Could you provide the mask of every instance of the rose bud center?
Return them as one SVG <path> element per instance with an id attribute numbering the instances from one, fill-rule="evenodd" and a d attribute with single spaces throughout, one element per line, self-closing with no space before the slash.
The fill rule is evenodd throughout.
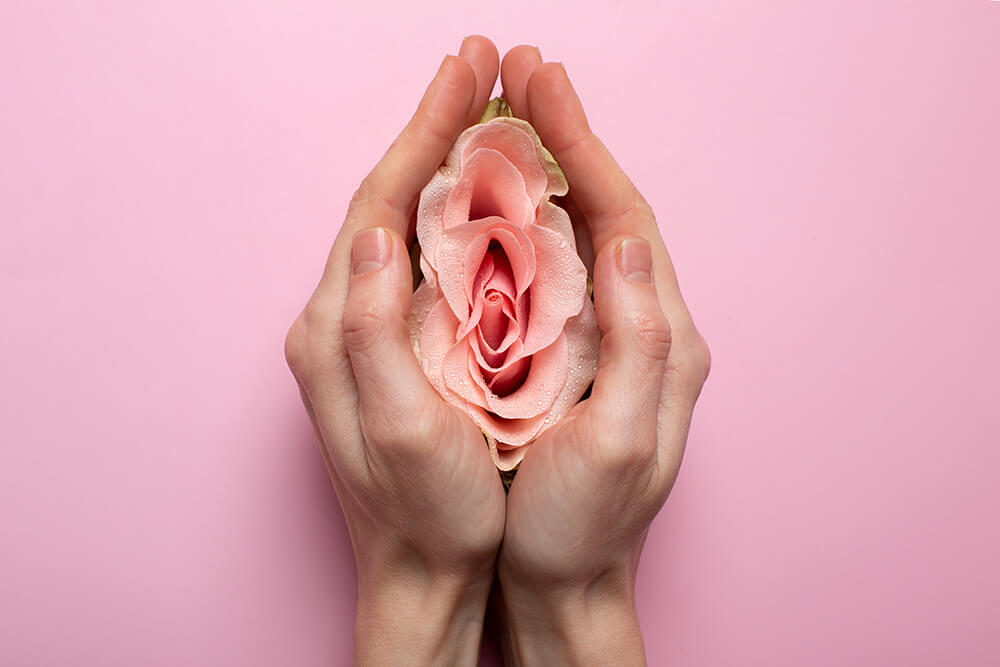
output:
<path id="1" fill-rule="evenodd" d="M 484 342 L 488 345 L 490 349 L 496 351 L 506 336 L 509 324 L 509 319 L 503 311 L 503 295 L 495 290 L 488 290 L 485 296 L 482 315 L 480 321 L 480 329 L 482 333 Z"/>

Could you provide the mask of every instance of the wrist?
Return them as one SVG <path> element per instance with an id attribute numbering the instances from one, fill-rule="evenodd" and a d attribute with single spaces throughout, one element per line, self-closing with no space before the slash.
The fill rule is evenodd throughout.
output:
<path id="1" fill-rule="evenodd" d="M 576 664 L 645 664 L 643 644 L 634 602 L 634 576 L 626 569 L 606 572 L 584 583 L 562 584 L 549 587 L 523 584 L 512 574 L 500 567 L 498 574 L 501 592 L 497 599 L 497 611 L 502 617 L 502 639 L 504 654 L 510 664 L 519 665 Z"/>
<path id="2" fill-rule="evenodd" d="M 486 605 L 492 578 L 492 567 L 486 572 L 432 568 L 422 564 L 418 566 L 382 563 L 376 559 L 358 563 L 358 604 L 355 628 L 355 664 L 475 665 L 478 660 Z"/>

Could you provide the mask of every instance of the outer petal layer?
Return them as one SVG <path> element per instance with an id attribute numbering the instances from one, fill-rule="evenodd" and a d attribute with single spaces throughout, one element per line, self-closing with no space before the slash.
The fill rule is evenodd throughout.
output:
<path id="1" fill-rule="evenodd" d="M 510 470 L 517 466 L 523 458 L 525 449 L 522 445 L 534 439 L 565 416 L 579 401 L 596 376 L 600 338 L 600 332 L 592 302 L 587 300 L 581 313 L 567 322 L 565 333 L 569 353 L 567 381 L 552 406 L 535 433 L 522 443 L 515 439 L 496 432 L 496 438 L 486 438 L 495 463 L 500 470 Z M 505 435 L 515 435 L 515 427 L 505 430 Z M 488 432 L 493 432 L 482 426 Z"/>
<path id="2" fill-rule="evenodd" d="M 415 292 L 409 323 L 413 345 L 429 380 L 445 399 L 470 415 L 485 433 L 496 466 L 507 471 L 520 463 L 527 445 L 572 410 L 596 375 L 600 334 L 593 305 L 586 293 L 587 273 L 577 253 L 573 227 L 567 213 L 548 199 L 568 192 L 565 177 L 528 122 L 512 118 L 497 118 L 465 130 L 421 196 L 416 228 L 421 248 L 420 267 L 426 279 Z"/>

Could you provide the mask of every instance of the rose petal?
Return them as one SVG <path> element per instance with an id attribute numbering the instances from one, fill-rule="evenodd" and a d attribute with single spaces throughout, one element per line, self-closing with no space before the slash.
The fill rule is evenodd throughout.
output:
<path id="1" fill-rule="evenodd" d="M 477 329 L 470 336 L 472 350 L 478 365 L 485 372 L 497 373 L 502 370 L 506 359 L 507 355 L 502 352 L 494 350 L 482 339 L 482 332 Z"/>
<path id="2" fill-rule="evenodd" d="M 531 125 L 521 119 L 501 117 L 479 127 L 477 132 L 471 133 L 465 140 L 461 137 L 456 145 L 464 159 L 479 148 L 489 148 L 502 152 L 506 158 L 520 169 L 531 201 L 535 206 L 546 197 L 553 194 L 561 196 L 567 193 L 568 187 L 564 175 L 549 151 L 542 146 L 540 139 Z"/>
<path id="3" fill-rule="evenodd" d="M 566 211 L 562 208 L 549 201 L 545 201 L 537 208 L 536 215 L 535 224 L 544 227 L 551 229 L 559 234 L 563 238 L 573 245 L 574 251 L 576 251 L 576 239 L 571 219 Z"/>
<path id="4" fill-rule="evenodd" d="M 483 339 L 491 350 L 495 350 L 506 338 L 508 318 L 503 311 L 503 295 L 496 291 L 488 291 L 485 297 L 482 301 L 483 305 L 482 313 L 478 327 Z"/>
<path id="5" fill-rule="evenodd" d="M 505 315 L 510 319 L 517 330 L 512 333 L 516 336 L 520 336 L 520 327 L 516 325 L 515 307 L 512 302 L 516 299 L 516 288 L 512 274 L 512 270 L 504 252 L 500 249 L 489 249 L 484 260 L 483 266 L 489 265 L 492 272 L 488 279 L 481 283 L 478 275 L 469 298 L 472 305 L 472 310 L 466 323 L 460 328 L 459 336 L 464 336 L 478 326 L 481 318 L 483 306 L 483 299 L 488 291 L 495 291 L 504 296 L 502 310 Z M 509 323 L 506 329 L 509 333 L 505 341 L 495 351 L 504 351 L 514 339 L 510 338 L 511 327 Z M 480 274 L 484 274 L 481 268 Z"/>
<path id="6" fill-rule="evenodd" d="M 521 446 L 509 446 L 492 438 L 488 438 L 488 446 L 495 465 L 499 469 L 503 471 L 509 471 L 516 467 L 523 459 L 527 451 L 527 447 Z"/>
<path id="7" fill-rule="evenodd" d="M 476 296 L 484 293 L 487 285 L 491 280 L 495 272 L 494 252 L 487 252 L 482 261 L 473 281 L 469 287 L 467 294 L 470 304 Z"/>
<path id="8" fill-rule="evenodd" d="M 436 285 L 432 285 L 427 280 L 420 283 L 412 298 L 411 312 L 407 320 L 411 338 L 411 343 L 418 359 L 422 358 L 420 341 L 427 317 L 432 309 L 438 301 L 443 300 L 442 294 Z"/>
<path id="9" fill-rule="evenodd" d="M 534 354 L 552 343 L 562 331 L 567 319 L 579 314 L 587 298 L 586 289 L 587 272 L 575 249 L 573 242 L 561 236 L 558 232 L 546 227 L 532 226 L 527 230 L 535 248 L 537 270 L 530 291 L 531 302 L 527 329 L 521 354 L 526 355 Z"/>
<path id="10" fill-rule="evenodd" d="M 445 211 L 449 196 L 461 179 L 462 160 L 485 147 L 500 153 L 519 171 L 532 211 L 543 200 L 552 195 L 561 196 L 566 194 L 568 187 L 565 176 L 530 124 L 520 119 L 501 117 L 484 124 L 473 125 L 461 134 L 441 167 L 421 193 L 417 218 L 416 232 L 422 248 L 433 264 L 438 242 L 444 230 Z M 543 187 L 541 195 L 537 193 Z"/>
<path id="11" fill-rule="evenodd" d="M 437 277 L 437 273 L 430 264 L 422 249 L 419 258 L 419 265 L 425 282 L 429 283 L 432 287 L 437 288 L 438 284 Z"/>
<path id="12" fill-rule="evenodd" d="M 568 365 L 566 382 L 549 412 L 552 422 L 558 421 L 576 405 L 586 390 L 593 382 L 597 373 L 601 334 L 593 304 L 590 300 L 586 299 L 580 314 L 568 320 L 564 330 L 568 352 Z"/>
<path id="13" fill-rule="evenodd" d="M 497 395 L 501 392 L 491 391 L 486 393 L 487 407 L 498 416 L 509 419 L 533 417 L 549 410 L 567 379 L 568 365 L 568 350 L 566 337 L 561 335 L 553 343 L 530 357 L 530 369 L 520 388 L 504 396 Z M 529 357 L 522 357 L 516 363 L 523 363 Z M 510 363 L 507 367 L 515 367 L 514 363 Z"/>
<path id="14" fill-rule="evenodd" d="M 498 216 L 469 222 L 446 230 L 439 240 L 435 264 L 438 274 L 438 279 L 443 293 L 456 316 L 464 324 L 469 319 L 470 305 L 467 295 L 467 281 L 475 280 L 466 276 L 476 276 L 492 241 L 496 241 L 503 249 L 510 264 L 517 294 L 522 294 L 533 282 L 536 270 L 535 250 L 530 239 L 524 230 Z M 546 228 L 546 233 L 555 234 Z"/>
<path id="15" fill-rule="evenodd" d="M 501 309 L 506 322 L 504 326 L 506 332 L 504 337 L 498 345 L 487 347 L 491 350 L 497 353 L 502 353 L 508 350 L 514 342 L 519 340 L 521 332 L 519 324 L 514 313 L 514 308 L 509 299 L 503 298 Z M 487 345 L 486 341 L 483 339 L 481 330 L 478 336 L 483 345 Z"/>
<path id="16" fill-rule="evenodd" d="M 454 344 L 445 354 L 442 366 L 442 373 L 445 384 L 448 388 L 464 400 L 458 405 L 475 419 L 476 414 L 470 411 L 474 406 L 484 410 L 487 406 L 483 380 L 477 366 L 474 361 L 470 362 L 472 355 L 467 336 Z"/>
<path id="17" fill-rule="evenodd" d="M 497 150 L 482 148 L 475 151 L 463 162 L 457 183 L 448 196 L 442 220 L 444 229 L 470 221 L 491 217 L 501 217 L 522 227 L 531 222 L 536 204 L 528 195 L 524 178 L 516 166 Z"/>
<path id="18" fill-rule="evenodd" d="M 498 373 L 524 356 L 514 353 L 520 349 L 520 342 L 517 337 L 516 323 L 512 321 L 506 337 L 498 350 L 493 350 L 482 340 L 481 333 L 477 331 L 469 335 L 474 337 L 474 341 L 471 346 L 478 365 L 485 371 L 493 373 Z"/>
<path id="19" fill-rule="evenodd" d="M 512 301 L 517 298 L 518 293 L 513 270 L 511 263 L 506 253 L 502 248 L 493 248 L 488 251 L 488 254 L 492 260 L 493 270 L 489 278 L 484 284 L 484 289 L 490 289 L 498 291 L 505 295 Z"/>
<path id="20" fill-rule="evenodd" d="M 530 372 L 533 360 L 529 358 L 523 358 L 518 361 L 507 365 L 501 370 L 493 375 L 488 384 L 489 390 L 486 394 L 487 406 L 490 407 L 491 397 L 506 397 L 521 388 Z M 484 380 L 487 375 L 483 372 Z"/>
<path id="21" fill-rule="evenodd" d="M 438 243 L 443 231 L 442 222 L 448 195 L 454 188 L 458 168 L 457 163 L 454 167 L 444 166 L 437 172 L 421 192 L 418 208 L 416 227 L 416 235 L 421 247 L 421 267 L 426 278 L 428 272 L 424 265 L 434 269 L 434 260 Z"/>
<path id="22" fill-rule="evenodd" d="M 504 385 L 497 389 L 505 390 L 509 388 L 507 384 L 513 382 L 523 370 L 523 365 L 530 360 L 530 366 L 527 376 L 521 383 L 520 388 L 506 395 L 491 388 L 491 382 L 481 376 L 481 368 L 470 363 L 469 372 L 473 380 L 484 393 L 486 408 L 496 417 L 509 421 L 518 421 L 541 415 L 550 409 L 563 387 L 568 376 L 568 352 L 566 336 L 560 336 L 553 344 L 533 356 L 505 362 L 504 369 L 495 377 L 501 377 Z"/>
<path id="23" fill-rule="evenodd" d="M 417 235 L 422 247 L 421 267 L 426 279 L 416 293 L 410 323 L 413 334 L 420 328 L 418 355 L 432 383 L 448 401 L 468 413 L 486 434 L 492 456 L 500 469 L 510 469 L 523 458 L 525 445 L 566 415 L 594 379 L 600 334 L 592 304 L 586 295 L 586 271 L 576 252 L 572 223 L 566 213 L 547 198 L 567 193 L 565 177 L 530 125 L 519 119 L 501 118 L 466 129 L 422 194 L 417 214 Z M 535 401 L 545 406 L 535 413 Z"/>
<path id="24" fill-rule="evenodd" d="M 459 328 L 458 337 L 461 338 L 467 335 L 470 330 L 477 326 L 482 314 L 483 303 L 481 298 L 475 298 L 475 295 L 481 295 L 485 293 L 485 285 L 492 275 L 494 270 L 494 266 L 491 255 L 487 254 L 483 261 L 470 289 L 468 296 L 468 300 L 472 305 L 472 309 L 466 322 Z"/>
<path id="25" fill-rule="evenodd" d="M 458 380 L 464 376 L 451 364 L 464 361 L 465 376 L 474 381 L 463 385 L 457 381 L 453 385 L 462 390 L 454 404 L 470 415 L 479 427 L 491 435 L 505 448 L 519 448 L 537 438 L 540 433 L 560 420 L 576 404 L 596 376 L 600 335 L 593 306 L 588 300 L 579 315 L 567 321 L 565 332 L 565 342 L 568 353 L 566 382 L 547 412 L 525 418 L 509 419 L 492 414 L 478 401 L 485 399 L 487 389 L 482 378 L 474 378 L 468 364 L 468 348 L 458 344 L 449 344 L 449 333 L 458 330 L 454 318 L 444 301 L 440 299 L 427 317 L 421 342 L 425 370 L 432 384 L 447 397 L 454 393 L 445 382 L 442 362 L 436 364 L 427 358 L 434 357 L 443 361 L 448 356 L 449 375 Z"/>
<path id="26" fill-rule="evenodd" d="M 451 348 L 455 346 L 458 323 L 445 299 L 441 298 L 435 302 L 424 320 L 419 336 L 419 358 L 424 371 L 434 388 L 448 398 L 450 394 L 444 379 L 443 366 L 446 355 Z"/>
<path id="27" fill-rule="evenodd" d="M 479 324 L 482 312 L 482 299 L 488 290 L 495 290 L 500 292 L 511 300 L 516 299 L 516 288 L 513 281 L 512 270 L 504 252 L 500 249 L 489 249 L 485 256 L 467 297 L 473 308 L 466 322 L 459 330 L 459 336 L 463 337 Z"/>
<path id="28" fill-rule="evenodd" d="M 569 356 L 566 382 L 547 413 L 526 419 L 498 419 L 479 409 L 468 411 L 479 426 L 495 438 L 497 447 L 519 448 L 537 438 L 540 434 L 563 418 L 579 401 L 596 376 L 600 343 L 600 333 L 593 305 L 588 299 L 579 315 L 567 321 L 565 335 Z M 521 459 L 506 454 L 505 461 L 514 466 Z"/>
<path id="29" fill-rule="evenodd" d="M 546 424 L 545 420 L 548 415 L 537 415 L 529 418 L 517 419 L 503 419 L 489 413 L 477 406 L 461 406 L 466 410 L 481 429 L 497 438 L 498 442 L 503 442 L 512 446 L 521 446 L 534 440 Z"/>

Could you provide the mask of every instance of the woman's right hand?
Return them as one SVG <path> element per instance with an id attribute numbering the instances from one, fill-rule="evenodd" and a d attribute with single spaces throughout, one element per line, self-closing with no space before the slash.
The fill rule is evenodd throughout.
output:
<path id="1" fill-rule="evenodd" d="M 333 247 L 321 281 L 287 336 L 286 355 L 319 440 L 348 524 L 356 557 L 359 582 L 355 650 L 357 664 L 476 664 L 483 619 L 503 527 L 505 506 L 503 488 L 480 432 L 470 418 L 445 401 L 428 382 L 412 348 L 407 324 L 412 294 L 411 264 L 404 239 L 421 190 L 439 166 L 459 134 L 481 116 L 495 81 L 499 59 L 494 45 L 483 37 L 469 37 L 458 55 L 446 57 L 409 124 L 358 189 Z"/>
<path id="2" fill-rule="evenodd" d="M 645 657 L 634 606 L 634 583 L 639 556 L 650 523 L 666 499 L 678 473 L 694 406 L 709 371 L 710 354 L 681 297 L 673 267 L 650 208 L 598 138 L 591 131 L 578 98 L 561 64 L 545 63 L 534 47 L 517 47 L 505 56 L 501 71 L 505 95 L 515 115 L 531 122 L 568 177 L 578 225 L 583 225 L 596 255 L 593 268 L 595 306 L 603 335 L 598 373 L 590 396 L 531 446 L 516 475 L 508 496 L 505 532 L 498 565 L 506 627 L 504 652 L 514 664 L 641 664 Z"/>

